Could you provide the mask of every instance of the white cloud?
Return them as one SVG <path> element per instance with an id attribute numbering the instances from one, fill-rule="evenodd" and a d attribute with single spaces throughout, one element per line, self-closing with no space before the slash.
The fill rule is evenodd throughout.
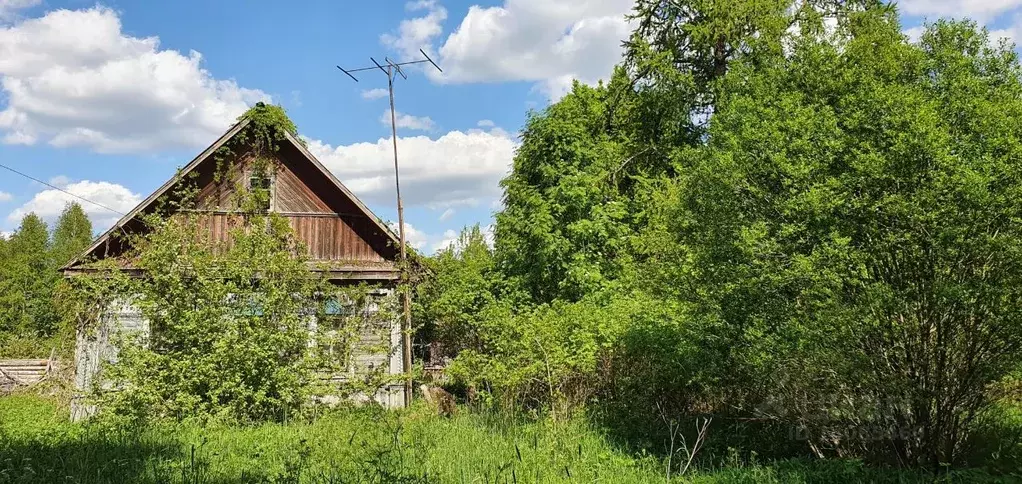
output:
<path id="1" fill-rule="evenodd" d="M 1008 39 L 1011 42 L 1018 44 L 1021 39 L 1022 41 L 1022 12 L 1013 15 L 1005 28 L 998 29 L 989 31 L 989 38 L 995 44 L 1004 38 Z"/>
<path id="2" fill-rule="evenodd" d="M 406 238 L 408 245 L 421 252 L 428 254 L 432 254 L 452 246 L 456 251 L 461 250 L 460 242 L 461 232 L 450 229 L 446 230 L 439 236 L 429 234 L 423 231 L 418 229 L 411 224 L 405 222 Z M 491 224 L 482 228 L 482 234 L 487 245 L 493 248 L 493 225 Z M 388 224 L 394 232 L 398 234 L 398 225 L 395 221 Z"/>
<path id="3" fill-rule="evenodd" d="M 461 246 L 460 233 L 449 229 L 444 232 L 441 239 L 433 245 L 433 253 L 453 246 L 455 251 L 459 251 L 463 248 Z M 482 228 L 482 234 L 485 242 L 491 249 L 494 245 L 494 225 L 490 224 Z"/>
<path id="4" fill-rule="evenodd" d="M 1003 26 L 1002 28 L 992 29 L 989 30 L 989 40 L 995 45 L 1004 39 L 1017 44 L 1019 40 L 1022 40 L 1022 11 L 1018 11 L 1009 15 L 1004 15 L 997 18 L 990 18 L 985 21 L 978 19 L 981 24 L 990 23 L 995 23 Z M 926 25 L 917 25 L 903 30 L 903 34 L 907 36 L 911 42 L 918 42 L 926 29 Z M 1017 3 L 1022 6 L 1022 0 L 1018 0 Z"/>
<path id="5" fill-rule="evenodd" d="M 373 88 L 375 89 L 363 90 L 361 93 L 361 98 L 369 100 L 377 99 L 388 96 L 388 90 L 381 88 Z"/>
<path id="6" fill-rule="evenodd" d="M 398 137 L 402 197 L 407 206 L 426 206 L 436 208 L 446 208 L 457 205 L 474 205 L 499 196 L 501 192 L 498 183 L 508 172 L 517 142 L 501 129 L 489 130 L 452 131 L 435 139 L 426 136 Z M 310 151 L 360 198 L 366 201 L 390 206 L 394 205 L 394 183 L 392 142 L 391 138 L 382 138 L 375 142 L 366 142 L 334 147 L 317 140 L 307 140 Z"/>
<path id="7" fill-rule="evenodd" d="M 71 181 L 68 176 L 61 175 L 51 177 L 48 181 L 49 184 L 59 187 L 63 187 L 69 184 Z"/>
<path id="8" fill-rule="evenodd" d="M 443 222 L 447 220 L 455 214 L 455 210 L 452 208 L 447 208 L 439 217 L 439 221 Z"/>
<path id="9" fill-rule="evenodd" d="M 445 72 L 426 71 L 433 80 L 440 82 L 484 82 L 529 81 L 536 82 L 536 89 L 553 99 L 563 95 L 570 87 L 573 78 L 590 84 L 609 76 L 613 65 L 620 60 L 622 50 L 621 43 L 630 35 L 631 27 L 624 17 L 633 6 L 633 0 L 505 0 L 504 5 L 489 7 L 471 6 L 466 15 L 438 49 L 438 59 Z M 439 38 L 442 32 L 441 22 L 446 19 L 447 11 L 432 2 L 421 2 L 425 13 L 421 16 L 403 21 L 396 34 L 385 35 L 382 39 L 384 44 L 400 52 L 405 59 L 421 57 L 417 49 L 434 50 L 433 40 Z"/>
<path id="10" fill-rule="evenodd" d="M 1022 26 L 1017 24 L 1003 29 L 991 30 L 989 33 L 990 40 L 995 43 L 1000 41 L 1000 39 L 1005 38 L 1012 42 L 1017 44 L 1020 37 L 1020 30 L 1022 30 Z"/>
<path id="11" fill-rule="evenodd" d="M 124 34 L 119 17 L 113 10 L 98 6 L 85 10 L 56 10 L 40 18 L 25 20 L 0 30 L 0 87 L 7 102 L 0 114 L 0 132 L 4 143 L 32 144 L 42 141 L 59 147 L 83 146 L 98 152 L 143 152 L 159 149 L 204 146 L 221 133 L 250 105 L 257 101 L 270 99 L 263 91 L 242 88 L 234 80 L 220 80 L 201 67 L 202 55 L 195 51 L 184 54 L 174 50 L 161 50 L 157 37 L 138 38 Z"/>
<path id="12" fill-rule="evenodd" d="M 13 232 L 11 231 L 0 231 L 0 239 L 10 239 L 12 235 L 13 237 Z"/>
<path id="13" fill-rule="evenodd" d="M 909 41 L 914 43 L 919 41 L 922 35 L 925 31 L 927 27 L 920 25 L 905 29 L 902 33 L 908 37 Z"/>
<path id="14" fill-rule="evenodd" d="M 477 122 L 477 126 L 481 128 L 487 128 L 494 127 L 495 123 L 491 120 L 485 119 Z"/>
<path id="15" fill-rule="evenodd" d="M 430 117 L 419 117 L 399 112 L 395 112 L 395 124 L 398 129 L 405 129 L 425 131 L 430 131 L 434 129 L 435 123 Z M 380 123 L 389 127 L 391 123 L 391 111 L 385 110 L 379 119 Z"/>
<path id="16" fill-rule="evenodd" d="M 27 213 L 34 213 L 48 222 L 54 222 L 68 203 L 77 202 L 89 216 L 95 229 L 104 230 L 113 224 L 121 215 L 74 197 L 81 197 L 122 213 L 126 213 L 135 207 L 142 199 L 141 195 L 132 192 L 122 185 L 108 182 L 85 180 L 70 184 L 63 188 L 75 196 L 53 189 L 47 189 L 36 194 L 31 200 L 8 215 L 8 221 L 17 224 Z"/>
<path id="17" fill-rule="evenodd" d="M 457 244 L 459 237 L 459 233 L 453 230 L 448 229 L 442 234 L 442 239 L 435 244 L 432 248 L 433 252 L 435 252 L 446 249 Z"/>
<path id="18" fill-rule="evenodd" d="M 12 19 L 16 17 L 19 10 L 26 9 L 40 4 L 42 0 L 0 0 L 0 21 L 4 21 Z"/>
<path id="19" fill-rule="evenodd" d="M 1022 6 L 1022 0 L 902 0 L 897 3 L 900 13 L 914 16 L 943 17 L 953 17 L 957 18 L 970 17 L 982 23 L 990 20 L 997 15 L 1015 8 Z"/>
<path id="20" fill-rule="evenodd" d="M 6 202 L 12 200 L 13 198 L 12 194 L 11 194 L 7 192 L 0 191 L 0 202 Z"/>
<path id="21" fill-rule="evenodd" d="M 411 247 L 419 251 L 427 243 L 429 236 L 424 232 L 414 227 L 411 223 L 405 222 L 405 233 L 406 243 Z M 395 234 L 399 234 L 400 232 L 398 222 L 392 222 L 388 224 Z"/>
<path id="22" fill-rule="evenodd" d="M 441 24 L 447 17 L 447 10 L 432 0 L 418 0 L 418 1 L 406 3 L 406 10 L 411 12 L 426 11 L 422 16 L 404 20 L 400 23 L 396 32 L 381 35 L 380 39 L 383 44 L 399 52 L 403 59 L 420 58 L 419 48 L 428 52 L 432 51 L 432 43 L 435 38 L 442 34 L 443 29 Z"/>
<path id="23" fill-rule="evenodd" d="M 492 248 L 494 247 L 495 238 L 494 231 L 495 227 L 494 224 L 489 224 L 483 229 L 483 233 L 484 239 L 488 246 Z"/>

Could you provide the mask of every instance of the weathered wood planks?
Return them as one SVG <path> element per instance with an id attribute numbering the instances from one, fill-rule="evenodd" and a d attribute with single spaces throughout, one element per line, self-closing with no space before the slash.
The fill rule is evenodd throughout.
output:
<path id="1" fill-rule="evenodd" d="M 53 369 L 55 364 L 52 360 L 44 359 L 23 359 L 15 360 L 0 360 L 0 389 L 9 389 L 18 386 L 30 386 L 38 383 L 46 378 Z"/>

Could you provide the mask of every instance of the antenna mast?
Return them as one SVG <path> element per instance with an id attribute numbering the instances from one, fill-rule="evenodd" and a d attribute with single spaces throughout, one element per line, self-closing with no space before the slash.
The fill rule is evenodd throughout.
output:
<path id="1" fill-rule="evenodd" d="M 394 162 L 395 180 L 399 228 L 400 256 L 402 271 L 402 281 L 405 286 L 402 296 L 402 308 L 403 312 L 402 333 L 403 373 L 405 373 L 404 392 L 404 399 L 406 408 L 411 403 L 413 394 L 411 370 L 412 364 L 411 344 L 410 281 L 410 269 L 407 259 L 405 228 L 403 217 L 403 206 L 400 187 L 396 129 L 396 115 L 394 97 L 394 88 L 395 74 L 400 75 L 404 80 L 408 78 L 402 70 L 401 66 L 425 63 L 429 63 L 439 71 L 444 72 L 423 50 L 419 49 L 424 58 L 419 60 L 400 63 L 396 63 L 385 57 L 385 66 L 370 57 L 374 65 L 347 70 L 339 66 L 335 66 L 356 82 L 360 82 L 353 74 L 359 72 L 379 69 L 387 76 L 389 93 Z"/>

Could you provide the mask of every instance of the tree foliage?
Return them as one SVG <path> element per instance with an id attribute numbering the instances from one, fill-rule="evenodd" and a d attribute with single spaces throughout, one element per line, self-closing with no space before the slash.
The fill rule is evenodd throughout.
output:
<path id="1" fill-rule="evenodd" d="M 538 304 L 558 299 L 577 300 L 590 293 L 601 290 L 621 275 L 628 256 L 628 239 L 638 222 L 637 203 L 643 199 L 643 180 L 664 176 L 670 170 L 654 146 L 636 141 L 648 127 L 639 100 L 624 70 L 619 68 L 606 86 L 591 87 L 576 83 L 571 93 L 541 113 L 531 114 L 523 131 L 523 141 L 515 156 L 513 170 L 501 183 L 505 190 L 503 210 L 496 215 L 496 248 L 497 264 L 513 285 Z"/>
<path id="2" fill-rule="evenodd" d="M 424 327 L 419 335 L 427 341 L 438 345 L 443 356 L 454 355 L 465 349 L 478 347 L 481 343 L 481 311 L 495 301 L 500 290 L 492 252 L 480 227 L 477 225 L 464 229 L 453 243 L 424 261 L 431 275 L 415 288 L 415 320 L 423 322 Z"/>
<path id="3" fill-rule="evenodd" d="M 108 368 L 102 378 L 123 391 L 103 394 L 104 406 L 115 412 L 149 416 L 219 415 L 240 420 L 281 419 L 303 405 L 312 374 L 305 361 L 309 336 L 308 318 L 315 314 L 318 281 L 311 279 L 285 219 L 253 217 L 233 231 L 231 244 L 212 244 L 199 234 L 198 217 L 177 217 L 164 220 L 150 218 L 153 231 L 135 241 L 138 252 L 137 268 L 145 273 L 145 278 L 120 278 L 113 309 L 126 303 L 137 309 L 148 325 L 146 333 L 124 334 L 117 363 Z"/>
<path id="4" fill-rule="evenodd" d="M 0 241 L 0 356 L 18 358 L 43 358 L 56 349 L 58 355 L 68 355 L 74 349 L 69 328 L 64 324 L 68 315 L 62 295 L 63 281 L 58 269 L 88 245 L 92 237 L 91 223 L 79 205 L 72 203 L 66 206 L 51 235 L 43 219 L 32 213 L 26 215 L 10 240 Z"/>
<path id="5" fill-rule="evenodd" d="M 828 456 L 852 456 L 933 468 L 963 462 L 977 448 L 975 435 L 1003 405 L 1022 356 L 1022 323 L 1019 319 L 1020 175 L 1022 72 L 1012 45 L 992 42 L 986 32 L 970 22 L 937 22 L 914 44 L 903 36 L 895 8 L 878 2 L 791 2 L 639 1 L 633 15 L 638 28 L 627 44 L 624 65 L 606 86 L 581 86 L 527 121 L 511 174 L 503 181 L 505 209 L 496 215 L 495 271 L 488 273 L 489 302 L 458 305 L 473 328 L 474 346 L 462 346 L 451 372 L 521 404 L 555 409 L 585 401 L 631 438 L 651 444 L 659 421 L 707 415 L 789 429 L 798 440 L 769 448 Z M 447 300 L 467 300 L 474 287 L 446 284 Z M 444 274 L 468 271 L 466 263 L 441 254 L 445 264 L 463 265 Z"/>
<path id="6" fill-rule="evenodd" d="M 56 326 L 58 318 L 52 304 L 52 296 L 57 277 L 50 255 L 50 245 L 48 228 L 43 220 L 31 212 L 23 218 L 19 227 L 6 243 L 8 255 L 1 268 L 0 286 L 0 330 L 28 335 L 38 335 L 49 334 Z"/>
<path id="7" fill-rule="evenodd" d="M 846 40 L 838 44 L 819 37 L 799 36 L 785 61 L 767 66 L 745 63 L 735 66 L 712 122 L 707 147 L 677 161 L 686 168 L 654 233 L 657 241 L 671 240 L 651 265 L 684 258 L 692 263 L 685 271 L 688 292 L 676 294 L 696 304 L 706 340 L 734 378 L 724 382 L 749 390 L 750 403 L 769 398 L 787 419 L 810 428 L 812 443 L 840 451 L 863 443 L 847 440 L 847 426 L 869 427 L 888 434 L 899 461 L 933 465 L 958 460 L 973 420 L 985 403 L 984 389 L 1013 370 L 1022 355 L 1022 325 L 1017 317 L 1019 264 L 1018 197 L 1022 182 L 1018 165 L 1020 130 L 1015 121 L 1022 87 L 1016 55 L 1008 46 L 992 47 L 985 33 L 968 23 L 938 23 L 929 29 L 918 46 L 906 43 L 893 12 L 880 10 L 853 15 L 839 33 Z"/>
<path id="8" fill-rule="evenodd" d="M 72 203 L 67 205 L 60 215 L 53 232 L 52 241 L 52 256 L 54 264 L 59 268 L 63 266 L 82 253 L 93 240 L 93 228 L 91 222 L 82 208 L 78 203 Z"/>

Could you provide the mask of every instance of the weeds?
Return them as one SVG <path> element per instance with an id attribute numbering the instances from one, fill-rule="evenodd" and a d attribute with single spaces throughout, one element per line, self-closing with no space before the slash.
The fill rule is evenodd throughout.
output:
<path id="1" fill-rule="evenodd" d="M 237 482 L 250 483 L 460 483 L 489 482 L 510 483 L 583 482 L 664 482 L 664 458 L 646 454 L 632 455 L 615 448 L 591 425 L 580 419 L 559 422 L 466 412 L 444 419 L 422 408 L 397 413 L 369 408 L 330 411 L 313 421 L 248 426 L 204 425 L 194 422 L 154 424 L 139 428 L 121 423 L 111 424 L 98 420 L 85 424 L 69 424 L 57 404 L 33 396 L 0 398 L 0 483 L 111 483 L 118 482 L 181 483 Z M 783 461 L 766 464 L 736 456 L 716 468 L 694 466 L 683 476 L 673 476 L 671 482 L 727 483 L 751 482 L 932 482 L 933 476 L 870 468 L 854 461 Z M 989 477 L 984 474 L 963 472 L 945 477 L 943 482 L 977 482 Z"/>

